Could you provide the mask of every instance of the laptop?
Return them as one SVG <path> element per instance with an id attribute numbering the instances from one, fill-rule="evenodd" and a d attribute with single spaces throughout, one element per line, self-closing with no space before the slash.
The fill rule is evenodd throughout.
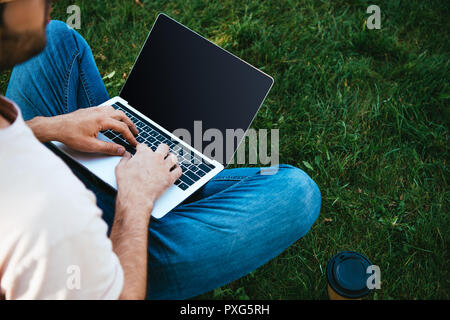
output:
<path id="1" fill-rule="evenodd" d="M 259 109 L 274 83 L 273 78 L 218 46 L 164 14 L 159 14 L 135 63 L 119 95 L 101 104 L 121 110 L 131 119 L 139 130 L 139 134 L 136 138 L 139 143 L 144 143 L 154 150 L 162 143 L 169 145 L 171 151 L 178 156 L 180 166 L 183 172 L 181 178 L 173 185 L 155 202 L 151 216 L 159 220 L 223 170 L 230 157 L 218 161 L 212 157 L 203 154 L 204 147 L 208 142 L 202 140 L 199 144 L 183 139 L 172 133 L 177 129 L 183 129 L 193 137 L 200 132 L 194 123 L 201 121 L 203 132 L 209 129 L 218 130 L 225 137 L 228 129 L 247 131 Z M 80 164 L 117 191 L 115 168 L 122 157 L 97 154 L 91 154 L 75 151 L 59 142 L 51 142 L 55 147 Z M 99 133 L 98 138 L 102 140 L 122 144 L 131 154 L 136 152 L 119 133 L 109 130 Z M 233 150 L 236 151 L 241 141 L 233 141 Z M 224 142 L 222 154 L 226 154 L 226 147 Z"/>

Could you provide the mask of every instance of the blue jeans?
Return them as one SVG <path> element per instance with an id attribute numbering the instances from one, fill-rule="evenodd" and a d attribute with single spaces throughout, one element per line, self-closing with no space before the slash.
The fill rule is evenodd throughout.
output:
<path id="1" fill-rule="evenodd" d="M 287 165 L 281 165 L 275 175 L 261 175 L 259 168 L 245 168 L 224 170 L 186 201 L 177 207 L 161 220 L 151 219 L 149 233 L 148 286 L 148 299 L 185 299 L 204 293 L 244 276 L 275 257 L 308 232 L 319 215 L 321 200 L 320 191 L 312 179 L 300 169 Z M 109 98 L 87 43 L 79 34 L 61 22 L 52 21 L 47 28 L 48 44 L 44 52 L 13 70 L 6 96 L 19 105 L 26 120 L 39 116 L 54 116 L 83 108 L 99 105 Z M 103 210 L 103 217 L 111 227 L 115 208 L 115 193 L 90 174 L 69 160 L 65 159 L 74 172 L 97 197 L 98 206 Z"/>

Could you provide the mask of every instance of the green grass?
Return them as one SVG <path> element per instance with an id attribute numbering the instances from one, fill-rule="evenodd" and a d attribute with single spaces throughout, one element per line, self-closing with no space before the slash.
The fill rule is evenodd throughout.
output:
<path id="1" fill-rule="evenodd" d="M 367 30 L 364 26 L 366 8 L 374 2 L 353 0 L 319 1 L 310 0 L 256 1 L 142 1 L 143 8 L 133 0 L 61 1 L 55 5 L 54 17 L 67 21 L 66 7 L 74 2 L 82 8 L 82 33 L 91 45 L 102 75 L 116 74 L 105 82 L 111 96 L 116 95 L 125 81 L 123 75 L 129 71 L 158 13 L 166 13 L 266 72 L 274 76 L 275 85 L 254 123 L 253 128 L 280 128 L 280 162 L 296 165 L 310 174 L 320 187 L 323 198 L 321 215 L 309 234 L 297 242 L 277 258 L 242 279 L 205 295 L 200 298 L 273 299 L 327 299 L 325 270 L 328 260 L 340 250 L 361 251 L 382 269 L 382 288 L 369 298 L 384 299 L 450 299 L 448 190 L 449 87 L 449 3 L 445 1 L 376 1 L 382 12 L 382 30 Z M 3 72 L 0 79 L 1 93 L 5 91 L 8 74 Z"/>

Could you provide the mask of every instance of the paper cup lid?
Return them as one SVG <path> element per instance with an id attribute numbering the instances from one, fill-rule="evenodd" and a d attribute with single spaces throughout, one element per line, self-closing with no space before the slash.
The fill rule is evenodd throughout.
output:
<path id="1" fill-rule="evenodd" d="M 367 286 L 367 280 L 370 275 L 366 273 L 368 267 L 372 265 L 372 264 L 366 257 L 359 253 L 351 251 L 345 251 L 337 254 L 329 261 L 327 268 L 327 273 L 328 283 L 336 293 L 344 297 L 353 299 L 360 298 L 368 294 L 370 291 Z"/>

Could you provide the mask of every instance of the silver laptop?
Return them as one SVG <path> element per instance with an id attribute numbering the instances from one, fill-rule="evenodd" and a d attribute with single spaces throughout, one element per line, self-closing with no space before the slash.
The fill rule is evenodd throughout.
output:
<path id="1" fill-rule="evenodd" d="M 178 155 L 180 165 L 183 171 L 181 178 L 158 199 L 151 215 L 158 220 L 186 199 L 224 169 L 224 165 L 233 158 L 232 154 L 217 160 L 215 156 L 208 157 L 203 154 L 204 147 L 209 143 L 202 131 L 217 130 L 226 138 L 226 131 L 230 129 L 247 131 L 273 84 L 274 79 L 164 14 L 159 14 L 120 94 L 102 104 L 121 110 L 134 122 L 139 131 L 138 142 L 146 144 L 154 150 L 162 143 L 168 144 L 172 152 Z M 122 157 L 77 152 L 58 142 L 53 142 L 54 146 L 72 158 L 113 188 L 117 190 L 115 168 Z M 135 149 L 118 133 L 109 130 L 99 134 L 99 139 L 121 144 L 134 155 Z M 193 136 L 201 134 L 201 142 L 184 141 L 172 133 L 177 129 L 183 129 Z M 227 154 L 226 142 L 218 148 L 217 154 Z M 234 154 L 241 141 L 232 141 Z M 198 123 L 203 127 L 199 134 Z"/>

